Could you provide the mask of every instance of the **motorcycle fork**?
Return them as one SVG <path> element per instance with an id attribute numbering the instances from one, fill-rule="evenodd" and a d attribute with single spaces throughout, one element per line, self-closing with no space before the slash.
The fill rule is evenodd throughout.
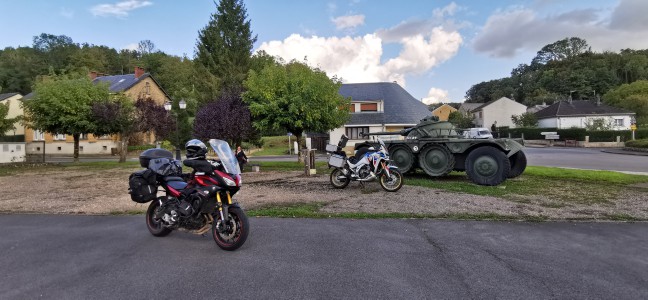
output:
<path id="1" fill-rule="evenodd" d="M 229 205 L 232 205 L 232 201 L 231 196 L 229 192 L 226 192 L 227 198 L 227 204 L 224 204 L 221 199 L 221 194 L 220 192 L 216 195 L 219 211 L 223 225 L 228 223 L 228 219 L 227 219 L 229 215 L 228 212 Z"/>
<path id="2" fill-rule="evenodd" d="M 382 166 L 382 170 L 383 168 L 382 172 L 384 172 L 387 176 L 389 179 L 391 175 L 390 172 L 388 165 L 384 162 L 386 161 L 383 161 L 381 162 Z"/>

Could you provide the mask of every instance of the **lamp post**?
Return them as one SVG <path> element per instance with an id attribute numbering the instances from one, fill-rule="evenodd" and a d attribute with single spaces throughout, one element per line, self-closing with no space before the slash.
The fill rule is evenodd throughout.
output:
<path id="1" fill-rule="evenodd" d="M 176 128 L 176 141 L 175 145 L 176 149 L 176 160 L 181 160 L 180 139 L 179 135 L 178 118 L 178 114 L 177 112 L 173 114 L 175 118 Z M 164 105 L 164 109 L 169 112 L 171 112 L 172 107 L 172 103 L 170 101 L 166 101 Z M 181 110 L 185 110 L 187 105 L 185 100 L 183 98 L 179 103 L 179 107 Z"/>

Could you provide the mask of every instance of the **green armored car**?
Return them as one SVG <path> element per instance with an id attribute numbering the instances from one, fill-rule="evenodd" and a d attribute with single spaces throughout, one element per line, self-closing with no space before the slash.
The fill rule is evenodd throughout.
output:
<path id="1" fill-rule="evenodd" d="M 406 139 L 390 140 L 385 140 L 392 163 L 396 165 L 403 174 L 419 168 L 430 176 L 435 177 L 445 176 L 452 171 L 465 171 L 469 179 L 476 184 L 492 186 L 501 184 L 508 178 L 513 178 L 522 174 L 526 167 L 527 161 L 523 149 L 522 141 L 507 138 L 495 139 L 470 139 L 463 136 L 461 130 L 457 129 L 450 123 L 446 121 L 438 121 L 438 117 L 433 116 L 422 119 L 416 126 L 396 132 L 384 132 L 364 133 L 365 136 L 388 135 L 401 135 Z M 356 144 L 355 151 L 364 147 L 377 146 L 376 142 L 369 141 Z"/>

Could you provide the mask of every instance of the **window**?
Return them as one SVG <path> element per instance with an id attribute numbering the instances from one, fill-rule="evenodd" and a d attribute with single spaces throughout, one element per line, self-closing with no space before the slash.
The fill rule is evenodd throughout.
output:
<path id="1" fill-rule="evenodd" d="M 79 146 L 79 151 L 82 152 L 83 152 L 83 146 Z"/>
<path id="2" fill-rule="evenodd" d="M 350 139 L 365 139 L 365 137 L 359 134 L 363 132 L 368 133 L 369 131 L 369 127 L 347 127 L 346 126 L 345 131 L 346 136 Z"/>
<path id="3" fill-rule="evenodd" d="M 9 146 L 8 144 L 4 144 L 3 147 L 3 152 L 9 152 Z"/>
<path id="4" fill-rule="evenodd" d="M 624 127 L 625 126 L 624 123 L 624 119 L 615 119 L 614 122 L 614 126 Z"/>
<path id="5" fill-rule="evenodd" d="M 88 135 L 87 133 L 85 134 L 80 134 L 80 138 L 78 139 L 83 140 L 88 140 Z"/>
<path id="6" fill-rule="evenodd" d="M 21 151 L 21 145 L 16 145 L 16 151 Z"/>
<path id="7" fill-rule="evenodd" d="M 377 103 L 362 103 L 360 109 L 360 110 L 364 112 L 365 111 L 377 111 L 378 109 Z"/>
<path id="8" fill-rule="evenodd" d="M 58 141 L 62 140 L 66 140 L 66 135 L 64 134 L 57 134 L 55 135 L 54 136 L 54 140 L 58 140 Z"/>
<path id="9" fill-rule="evenodd" d="M 43 132 L 39 130 L 34 130 L 33 135 L 33 140 L 36 141 L 44 141 L 44 132 Z"/>

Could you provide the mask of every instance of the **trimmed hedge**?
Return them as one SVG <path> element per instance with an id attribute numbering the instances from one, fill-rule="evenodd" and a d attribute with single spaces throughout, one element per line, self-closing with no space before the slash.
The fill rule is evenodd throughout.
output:
<path id="1" fill-rule="evenodd" d="M 648 148 L 648 139 L 641 139 L 637 140 L 631 140 L 626 142 L 625 145 L 626 147 L 639 148 Z"/>
<path id="2" fill-rule="evenodd" d="M 616 142 L 616 137 L 620 136 L 622 141 L 630 141 L 632 138 L 632 131 L 628 130 L 587 131 L 587 130 L 583 128 L 557 129 L 558 128 L 517 128 L 499 127 L 498 129 L 500 136 L 504 138 L 508 137 L 510 132 L 512 138 L 521 138 L 523 133 L 526 140 L 540 140 L 546 138 L 539 133 L 544 132 L 557 132 L 560 137 L 560 140 L 565 140 L 567 139 L 581 141 L 585 141 L 585 136 L 589 136 L 589 142 Z M 635 139 L 648 139 L 648 128 L 640 128 L 635 131 Z"/>
<path id="3" fill-rule="evenodd" d="M 25 142 L 25 136 L 23 135 L 13 135 L 9 136 L 0 136 L 0 142 Z"/>

